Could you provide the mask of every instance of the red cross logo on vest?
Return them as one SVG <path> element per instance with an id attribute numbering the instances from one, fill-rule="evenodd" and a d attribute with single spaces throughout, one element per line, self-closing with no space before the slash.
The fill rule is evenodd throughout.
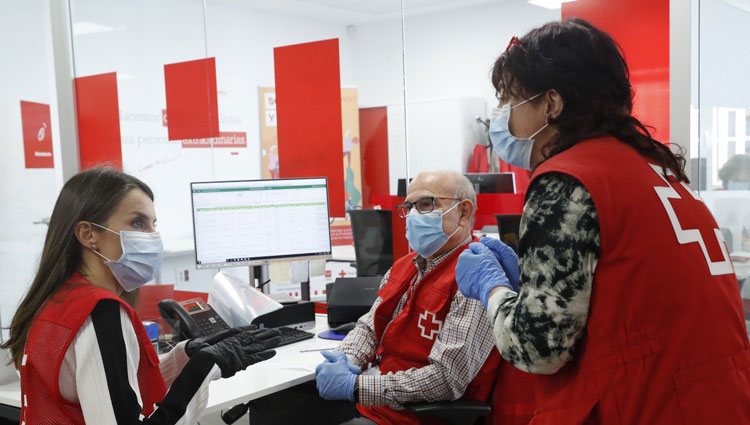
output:
<path id="1" fill-rule="evenodd" d="M 346 272 L 342 269 L 339 273 L 338 275 L 342 278 L 346 276 Z"/>
<path id="2" fill-rule="evenodd" d="M 435 314 L 426 310 L 421 314 L 420 313 L 419 320 L 417 325 L 421 332 L 421 336 L 425 338 L 430 340 L 434 340 L 435 336 L 438 335 L 442 327 L 443 321 L 441 320 L 437 320 Z"/>
<path id="3" fill-rule="evenodd" d="M 682 217 L 688 217 L 688 214 L 677 214 L 682 203 L 697 202 L 703 203 L 700 197 L 683 182 L 671 183 L 663 175 L 661 167 L 650 163 L 651 167 L 664 182 L 667 186 L 655 186 L 654 188 L 664 207 L 671 223 L 679 244 L 697 243 L 701 249 L 709 268 L 710 273 L 715 276 L 735 273 L 734 272 L 725 241 L 720 229 L 714 227 L 708 228 L 697 225 L 690 227 L 691 223 L 685 218 L 681 221 Z M 666 176 L 675 176 L 669 169 Z M 682 196 L 679 191 L 684 192 Z"/>

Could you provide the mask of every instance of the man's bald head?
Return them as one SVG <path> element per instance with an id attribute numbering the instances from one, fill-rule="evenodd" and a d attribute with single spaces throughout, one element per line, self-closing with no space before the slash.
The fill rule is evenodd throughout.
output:
<path id="1" fill-rule="evenodd" d="M 454 171 L 446 170 L 431 170 L 419 172 L 411 182 L 408 188 L 407 196 L 413 192 L 427 190 L 438 196 L 452 197 L 470 200 L 473 205 L 476 205 L 476 195 L 472 183 L 462 174 Z"/>

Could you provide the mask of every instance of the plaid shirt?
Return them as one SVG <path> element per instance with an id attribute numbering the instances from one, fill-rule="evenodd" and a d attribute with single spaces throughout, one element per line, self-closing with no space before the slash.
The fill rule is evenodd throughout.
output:
<path id="1" fill-rule="evenodd" d="M 358 377 L 359 403 L 365 406 L 386 405 L 394 409 L 401 410 L 406 402 L 452 400 L 461 398 L 468 385 L 479 372 L 494 346 L 494 342 L 491 325 L 480 301 L 465 298 L 458 290 L 451 303 L 450 309 L 428 357 L 429 364 L 425 367 L 381 375 L 377 366 L 370 367 Z M 382 299 L 378 297 L 369 312 L 360 318 L 356 326 L 347 336 L 338 349 L 346 354 L 351 362 L 365 368 L 376 352 L 379 342 L 375 337 L 373 316 Z M 413 292 L 427 274 L 448 257 L 471 240 L 469 236 L 464 241 L 445 254 L 430 260 L 417 256 L 413 259 L 418 271 L 408 290 L 403 296 L 394 311 L 392 318 L 396 317 L 403 311 Z M 381 287 L 387 282 L 390 271 L 382 279 Z"/>

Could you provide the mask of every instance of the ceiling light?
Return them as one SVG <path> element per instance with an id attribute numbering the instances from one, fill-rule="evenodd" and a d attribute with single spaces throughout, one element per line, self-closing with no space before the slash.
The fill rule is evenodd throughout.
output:
<path id="1" fill-rule="evenodd" d="M 750 1 L 748 0 L 724 0 L 724 2 L 730 5 L 738 8 L 742 10 L 750 12 Z"/>
<path id="2" fill-rule="evenodd" d="M 528 3 L 548 9 L 561 9 L 562 3 L 566 3 L 571 2 L 576 0 L 528 0 Z"/>
<path id="3" fill-rule="evenodd" d="M 99 24 L 91 22 L 87 22 L 77 22 L 73 23 L 73 31 L 74 35 L 86 35 L 90 34 L 108 32 L 117 31 L 121 31 L 125 29 L 125 26 L 116 27 L 112 27 Z"/>

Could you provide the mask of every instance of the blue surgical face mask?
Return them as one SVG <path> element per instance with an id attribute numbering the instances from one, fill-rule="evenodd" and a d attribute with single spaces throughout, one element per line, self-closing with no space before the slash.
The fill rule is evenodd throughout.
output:
<path id="1" fill-rule="evenodd" d="M 122 256 L 116 261 L 109 259 L 97 251 L 93 251 L 105 260 L 105 264 L 109 267 L 116 279 L 125 291 L 131 291 L 154 279 L 161 267 L 163 255 L 163 247 L 161 238 L 158 232 L 149 233 L 136 231 L 124 231 L 116 232 L 98 224 L 91 223 L 101 228 L 119 235 L 122 249 Z"/>
<path id="2" fill-rule="evenodd" d="M 459 226 L 452 234 L 448 235 L 443 231 L 443 216 L 458 206 L 459 202 L 444 212 L 437 209 L 425 214 L 421 214 L 414 209 L 406 216 L 406 236 L 410 246 L 415 251 L 421 256 L 426 258 L 431 256 L 439 250 L 460 228 Z"/>
<path id="3" fill-rule="evenodd" d="M 495 152 L 501 159 L 507 163 L 528 170 L 532 169 L 530 163 L 533 144 L 533 138 L 547 127 L 548 123 L 535 132 L 527 138 L 518 138 L 511 133 L 509 127 L 509 122 L 511 110 L 523 105 L 540 96 L 542 92 L 530 98 L 513 106 L 508 103 L 499 108 L 493 110 L 489 131 L 490 138 Z"/>
<path id="4" fill-rule="evenodd" d="M 730 180 L 727 184 L 727 190 L 750 190 L 750 182 L 746 182 L 734 181 Z"/>

